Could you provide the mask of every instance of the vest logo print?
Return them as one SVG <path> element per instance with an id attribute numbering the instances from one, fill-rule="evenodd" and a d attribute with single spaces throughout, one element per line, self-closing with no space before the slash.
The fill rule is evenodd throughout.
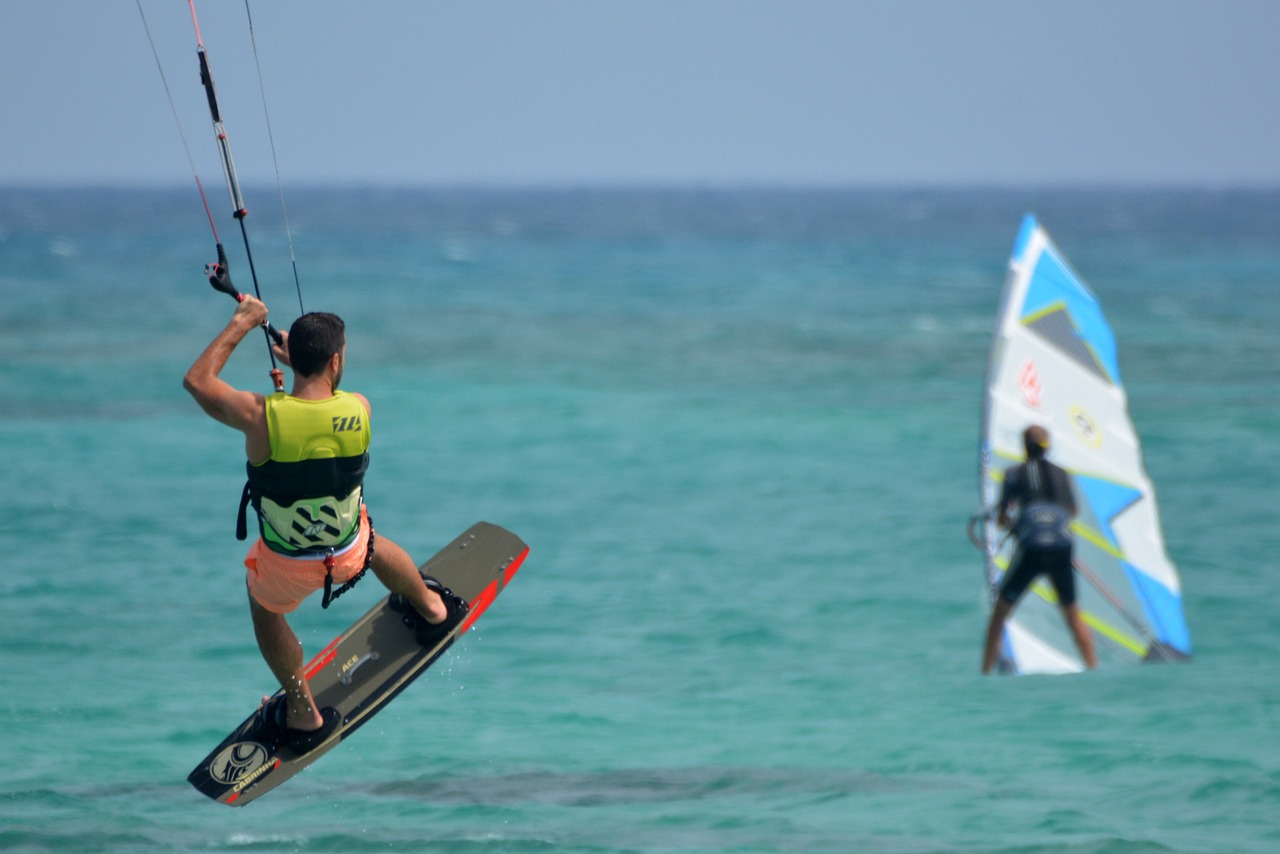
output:
<path id="1" fill-rule="evenodd" d="M 333 432 L 337 433 L 342 432 L 359 432 L 362 428 L 362 420 L 360 416 L 342 417 L 336 416 L 332 418 Z"/>

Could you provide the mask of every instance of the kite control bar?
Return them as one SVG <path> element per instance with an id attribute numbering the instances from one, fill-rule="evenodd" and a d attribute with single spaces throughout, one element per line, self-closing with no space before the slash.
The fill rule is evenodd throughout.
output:
<path id="1" fill-rule="evenodd" d="M 239 292 L 232 282 L 229 273 L 228 262 L 222 244 L 216 244 L 219 258 L 218 262 L 206 265 L 205 272 L 213 288 L 234 298 L 237 302 L 241 302 L 245 299 L 245 295 Z M 282 335 L 269 321 L 265 321 L 263 325 L 267 333 L 277 346 L 284 346 L 284 339 Z"/>
<path id="2" fill-rule="evenodd" d="M 218 242 L 217 249 L 219 258 L 218 262 L 206 265 L 205 272 L 213 288 L 234 298 L 238 302 L 242 302 L 246 298 L 233 284 L 230 278 L 228 263 L 223 246 Z M 269 373 L 276 391 L 283 391 L 284 387 L 283 373 L 275 363 L 274 353 L 270 355 L 272 366 Z M 264 321 L 262 326 L 271 341 L 280 347 L 284 347 L 284 336 L 268 321 Z"/>
<path id="3" fill-rule="evenodd" d="M 196 37 L 201 79 L 206 95 L 226 181 L 233 206 L 233 216 L 239 223 L 255 295 L 261 300 L 261 295 L 245 223 L 246 211 L 231 154 L 228 137 L 220 115 L 214 84 L 196 15 L 194 0 L 188 0 Z M 214 288 L 242 301 L 243 297 L 231 283 L 227 269 L 227 258 L 210 213 L 209 218 L 218 252 L 218 264 L 206 265 L 206 272 Z M 271 347 L 272 339 L 280 347 L 284 339 L 269 322 L 264 324 L 264 330 L 268 337 L 268 353 L 271 364 L 270 375 L 277 391 L 283 390 L 283 374 L 277 366 Z M 209 208 L 201 185 L 200 189 L 207 213 Z"/>

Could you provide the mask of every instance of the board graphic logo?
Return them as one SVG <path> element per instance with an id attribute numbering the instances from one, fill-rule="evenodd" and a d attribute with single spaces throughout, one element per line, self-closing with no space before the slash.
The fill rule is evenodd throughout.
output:
<path id="1" fill-rule="evenodd" d="M 1100 447 L 1103 441 L 1103 433 L 1092 416 L 1080 406 L 1072 406 L 1070 410 L 1070 420 L 1075 433 L 1085 445 L 1091 448 Z"/>
<path id="2" fill-rule="evenodd" d="M 1042 388 L 1034 362 L 1028 360 L 1024 365 L 1018 376 L 1018 385 L 1023 394 L 1024 401 L 1034 409 L 1041 409 L 1041 400 Z"/>
<path id="3" fill-rule="evenodd" d="M 232 786 L 265 764 L 268 757 L 266 749 L 256 742 L 237 742 L 227 747 L 210 763 L 209 770 L 211 777 L 218 782 Z"/>
<path id="4" fill-rule="evenodd" d="M 354 677 L 355 671 L 362 665 L 368 661 L 378 661 L 382 656 L 376 651 L 371 651 L 362 656 L 353 656 L 342 666 L 339 681 L 344 685 L 351 685 Z"/>

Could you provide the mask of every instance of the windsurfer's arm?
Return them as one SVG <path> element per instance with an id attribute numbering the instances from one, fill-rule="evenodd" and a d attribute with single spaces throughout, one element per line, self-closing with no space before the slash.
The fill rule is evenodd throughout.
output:
<path id="1" fill-rule="evenodd" d="M 1012 526 L 1012 520 L 1009 514 L 1009 509 L 1013 501 L 1012 485 L 1016 477 L 1016 469 L 1010 469 L 1006 472 L 1003 482 L 1000 496 L 997 506 L 997 526 L 1009 530 Z"/>
<path id="2" fill-rule="evenodd" d="M 218 376 L 232 353 L 248 333 L 261 326 L 266 319 L 267 310 L 264 304 L 252 296 L 244 296 L 228 324 L 203 351 L 184 376 L 183 386 L 195 399 L 206 413 L 220 422 L 249 434 L 262 418 L 264 404 L 262 395 L 236 389 Z"/>

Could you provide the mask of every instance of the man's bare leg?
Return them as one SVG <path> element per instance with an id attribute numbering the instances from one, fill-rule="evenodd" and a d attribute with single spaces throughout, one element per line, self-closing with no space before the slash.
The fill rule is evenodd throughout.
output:
<path id="1" fill-rule="evenodd" d="M 384 536 L 378 535 L 375 543 L 371 568 L 382 583 L 392 592 L 404 596 L 419 614 L 433 625 L 442 623 L 447 617 L 448 613 L 441 597 L 425 585 L 415 563 L 404 549 Z"/>
<path id="2" fill-rule="evenodd" d="M 1088 628 L 1084 623 L 1080 615 L 1078 604 L 1073 604 L 1063 610 L 1064 617 L 1071 632 L 1082 659 L 1088 669 L 1096 668 L 1097 662 L 1091 635 Z"/>
<path id="3" fill-rule="evenodd" d="M 286 726 L 292 729 L 307 731 L 319 729 L 324 723 L 303 672 L 303 648 L 283 615 L 268 610 L 259 604 L 250 593 L 249 598 L 254 631 L 262 656 L 286 693 Z"/>

